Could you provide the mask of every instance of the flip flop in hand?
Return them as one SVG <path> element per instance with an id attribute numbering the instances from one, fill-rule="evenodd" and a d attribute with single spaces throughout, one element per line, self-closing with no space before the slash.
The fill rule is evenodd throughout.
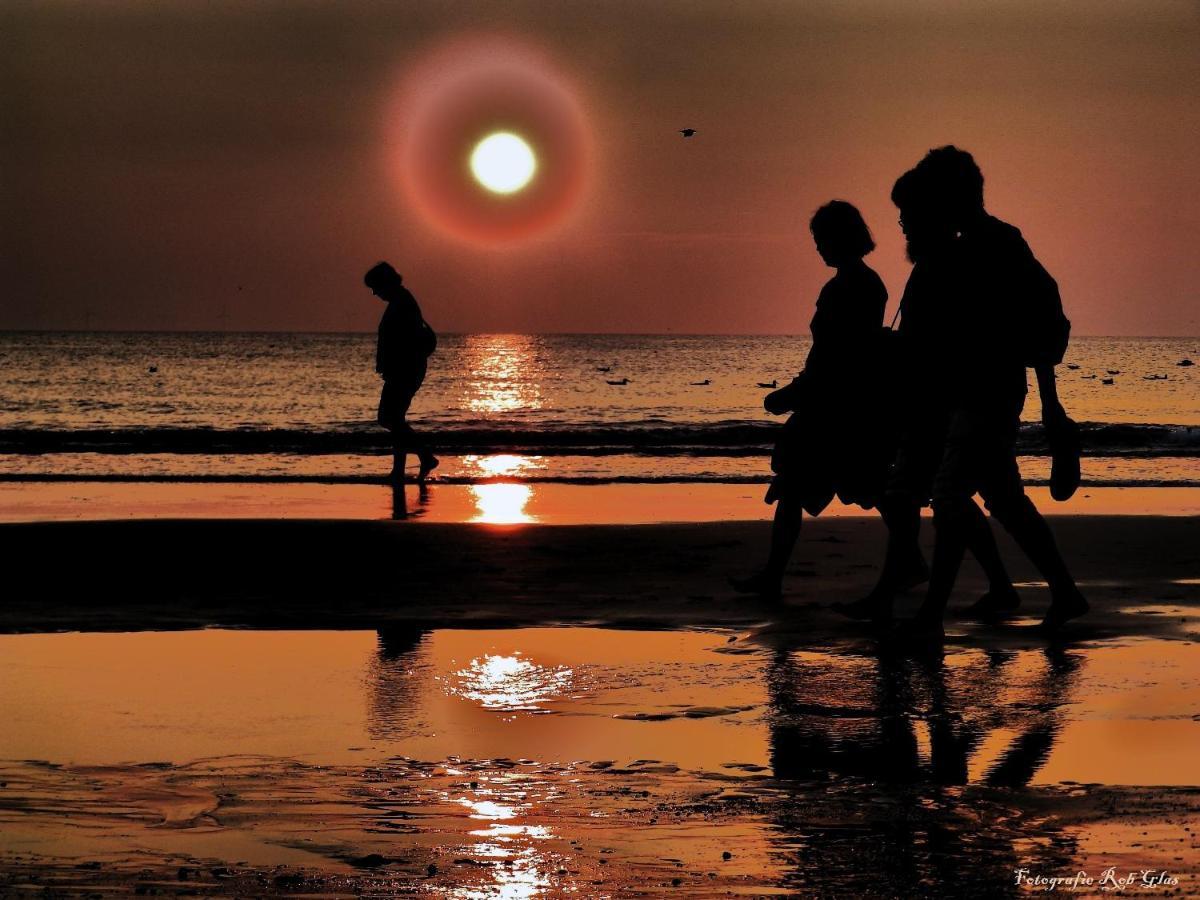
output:
<path id="1" fill-rule="evenodd" d="M 1081 439 L 1079 425 L 1063 412 L 1045 421 L 1047 438 L 1052 460 L 1050 483 L 1050 492 L 1053 499 L 1057 501 L 1069 500 L 1076 492 L 1081 482 Z"/>

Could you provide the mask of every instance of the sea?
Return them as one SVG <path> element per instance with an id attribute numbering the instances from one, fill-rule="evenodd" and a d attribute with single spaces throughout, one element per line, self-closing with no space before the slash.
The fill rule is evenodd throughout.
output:
<path id="1" fill-rule="evenodd" d="M 373 482 L 389 469 L 387 435 L 374 423 L 380 383 L 374 371 L 374 334 L 9 332 L 0 334 L 0 480 L 161 480 Z M 443 334 L 409 419 L 428 436 L 444 461 L 436 476 L 446 483 L 521 482 L 762 482 L 770 477 L 768 456 L 782 420 L 763 411 L 763 396 L 798 373 L 809 348 L 808 336 Z M 1084 425 L 1084 481 L 1100 486 L 1200 486 L 1200 366 L 1200 338 L 1126 338 L 1078 337 L 1059 370 L 1060 395 L 1071 416 Z M 1035 391 L 1030 391 L 1020 441 L 1023 472 L 1033 484 L 1049 474 Z M 896 391 L 895 382 L 882 381 L 879 392 Z"/>

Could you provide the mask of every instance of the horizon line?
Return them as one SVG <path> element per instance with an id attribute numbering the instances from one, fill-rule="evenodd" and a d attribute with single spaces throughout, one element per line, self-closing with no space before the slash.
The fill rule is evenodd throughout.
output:
<path id="1" fill-rule="evenodd" d="M 43 334 L 134 334 L 195 335 L 370 335 L 376 334 L 375 328 L 362 330 L 266 329 L 203 329 L 109 328 L 0 328 L 0 335 Z M 438 333 L 443 336 L 496 335 L 607 337 L 619 336 L 640 337 L 812 337 L 809 333 L 795 332 L 715 332 L 650 331 L 463 331 L 447 330 Z M 1139 334 L 1074 333 L 1071 338 L 1114 338 L 1148 340 L 1200 340 L 1200 334 Z"/>

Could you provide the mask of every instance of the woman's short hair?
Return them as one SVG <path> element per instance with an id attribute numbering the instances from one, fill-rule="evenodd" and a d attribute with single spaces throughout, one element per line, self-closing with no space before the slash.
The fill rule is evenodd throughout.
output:
<path id="1" fill-rule="evenodd" d="M 810 229 L 815 239 L 839 254 L 861 258 L 874 250 L 876 245 L 862 216 L 855 206 L 843 200 L 833 200 L 820 207 L 814 214 L 810 223 Z"/>
<path id="2" fill-rule="evenodd" d="M 830 200 L 827 204 L 812 214 L 812 221 L 808 223 L 813 237 L 838 254 L 861 258 L 875 249 L 875 241 L 871 239 L 871 229 L 867 227 L 862 214 L 854 205 L 841 200 Z"/>

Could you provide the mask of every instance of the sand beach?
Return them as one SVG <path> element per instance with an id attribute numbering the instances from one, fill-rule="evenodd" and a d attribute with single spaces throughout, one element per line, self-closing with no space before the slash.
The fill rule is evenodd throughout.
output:
<path id="1" fill-rule="evenodd" d="M 944 651 L 917 655 L 828 610 L 830 602 L 857 597 L 871 585 L 884 534 L 877 518 L 833 515 L 807 525 L 780 604 L 736 596 L 724 581 L 762 550 L 766 521 L 701 521 L 649 524 L 521 524 L 292 518 L 43 521 L 0 524 L 13 586 L 0 614 L 8 736 L 0 741 L 0 888 L 15 896 L 205 895 L 655 896 L 798 895 L 1001 896 L 1045 888 L 1045 878 L 1077 878 L 1073 895 L 1104 895 L 1104 878 L 1158 879 L 1171 896 L 1200 895 L 1197 863 L 1200 592 L 1200 519 L 1190 515 L 1063 515 L 1051 522 L 1094 611 L 1050 640 L 1036 629 L 1047 593 L 1004 535 L 1000 544 L 1025 603 L 1018 618 L 991 627 L 950 617 Z M 962 606 L 984 588 L 968 562 L 954 605 Z M 655 486 L 659 509 L 684 509 L 679 486 Z"/>

